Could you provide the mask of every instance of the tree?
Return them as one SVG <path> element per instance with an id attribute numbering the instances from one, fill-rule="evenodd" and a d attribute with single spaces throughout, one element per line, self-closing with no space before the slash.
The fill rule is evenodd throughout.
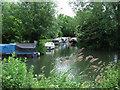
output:
<path id="1" fill-rule="evenodd" d="M 74 24 L 74 19 L 69 16 L 68 16 L 61 14 L 57 17 L 57 21 L 60 29 L 64 37 L 68 37 L 69 36 L 74 37 L 75 36 L 74 31 L 75 33 Z"/>
<path id="2" fill-rule="evenodd" d="M 79 9 L 77 11 L 76 16 L 75 18 L 77 23 L 76 28 L 76 35 L 78 39 L 79 43 L 80 46 L 89 48 L 93 49 L 106 48 L 110 48 L 115 49 L 120 48 L 119 45 L 120 36 L 118 36 L 118 33 L 120 33 L 118 28 L 119 24 L 119 23 L 118 19 L 117 19 L 120 12 L 118 9 L 118 6 L 120 3 L 110 2 L 109 3 L 105 2 L 103 3 L 91 2 L 88 4 L 82 4 L 87 6 L 85 7 L 87 8 Z"/>
<path id="3" fill-rule="evenodd" d="M 29 2 L 9 3 L 5 2 L 2 7 L 3 15 L 2 19 L 3 23 L 3 36 L 2 34 L 3 39 L 3 43 L 8 43 L 12 40 L 18 41 L 18 42 L 26 40 L 32 42 L 35 40 L 38 40 L 42 38 L 47 38 L 51 37 L 51 32 L 57 33 L 55 18 L 55 12 L 54 7 L 55 9 L 55 4 L 52 2 Z M 55 36 L 58 34 L 53 35 Z"/>

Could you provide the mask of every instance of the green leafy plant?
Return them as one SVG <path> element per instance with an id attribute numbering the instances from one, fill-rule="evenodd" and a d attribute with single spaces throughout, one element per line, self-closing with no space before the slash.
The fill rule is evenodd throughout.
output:
<path id="1" fill-rule="evenodd" d="M 119 88 L 119 84 L 118 83 L 119 79 L 118 74 L 119 76 L 118 71 L 119 67 L 118 69 L 117 66 L 113 63 L 108 64 L 106 67 L 105 65 L 105 69 L 104 72 L 100 74 L 100 76 L 99 80 L 95 81 L 94 87 L 99 88 L 114 88 L 118 89 Z M 119 65 L 118 64 L 118 66 L 119 66 Z"/>
<path id="2" fill-rule="evenodd" d="M 37 50 L 38 50 L 38 52 L 42 53 L 40 54 L 45 54 L 45 42 L 39 42 Z"/>
<path id="3" fill-rule="evenodd" d="M 25 58 L 23 62 L 22 59 L 14 58 L 15 55 L 13 53 L 13 56 L 8 58 L 7 60 L 5 57 L 2 63 L 2 88 L 29 88 L 34 86 L 35 84 L 35 82 L 33 76 L 33 66 L 31 67 L 29 71 L 27 71 L 27 67 L 25 62 L 26 62 L 27 59 Z"/>
<path id="4" fill-rule="evenodd" d="M 45 47 L 45 43 L 48 42 L 52 42 L 52 39 L 40 39 L 38 45 L 38 50 L 37 48 L 38 52 L 42 53 L 40 54 L 45 54 L 46 48 Z"/>

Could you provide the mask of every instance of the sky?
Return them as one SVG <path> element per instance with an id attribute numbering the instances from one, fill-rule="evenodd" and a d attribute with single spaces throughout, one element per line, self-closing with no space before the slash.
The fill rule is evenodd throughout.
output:
<path id="1" fill-rule="evenodd" d="M 74 15 L 75 17 L 75 13 L 71 10 L 73 9 L 68 5 L 68 1 L 71 1 L 69 0 L 57 0 L 57 3 L 56 4 L 58 5 L 57 10 L 59 15 L 60 13 L 65 15 L 73 17 Z"/>

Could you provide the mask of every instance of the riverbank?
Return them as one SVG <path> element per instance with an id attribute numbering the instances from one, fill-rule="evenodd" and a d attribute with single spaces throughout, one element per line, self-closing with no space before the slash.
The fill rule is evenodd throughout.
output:
<path id="1" fill-rule="evenodd" d="M 51 42 L 53 40 L 51 39 L 43 39 L 39 40 L 39 41 L 37 45 L 37 49 L 39 53 L 40 52 L 41 55 L 44 55 L 46 50 L 45 47 L 45 43 L 47 42 Z"/>

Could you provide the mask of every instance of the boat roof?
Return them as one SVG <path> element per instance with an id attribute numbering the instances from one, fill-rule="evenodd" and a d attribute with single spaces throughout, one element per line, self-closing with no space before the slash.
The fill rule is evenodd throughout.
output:
<path id="1" fill-rule="evenodd" d="M 54 43 L 52 42 L 45 42 L 48 43 Z"/>
<path id="2" fill-rule="evenodd" d="M 17 44 L 15 43 L 12 43 L 8 44 L 0 44 L 0 46 L 8 46 L 13 45 L 13 46 Z"/>
<path id="3" fill-rule="evenodd" d="M 66 37 L 60 37 L 63 38 L 68 38 Z"/>
<path id="4" fill-rule="evenodd" d="M 34 43 L 17 43 L 16 46 L 22 48 L 36 48 L 36 44 Z"/>
<path id="5" fill-rule="evenodd" d="M 61 38 L 54 38 L 56 39 L 52 39 L 55 40 L 61 40 Z"/>

